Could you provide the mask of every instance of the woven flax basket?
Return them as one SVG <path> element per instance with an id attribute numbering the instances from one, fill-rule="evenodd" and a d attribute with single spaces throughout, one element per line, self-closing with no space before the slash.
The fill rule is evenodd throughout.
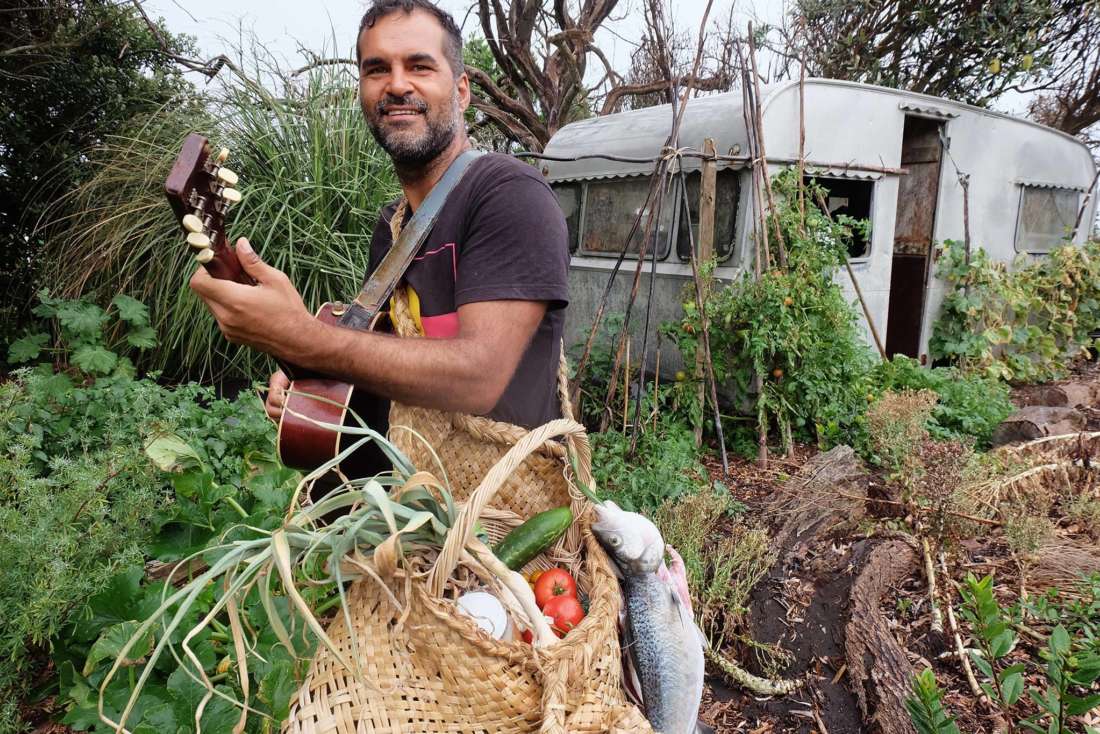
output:
<path id="1" fill-rule="evenodd" d="M 641 713 L 623 699 L 617 623 L 622 599 L 610 561 L 590 532 L 592 508 L 572 484 L 566 445 L 575 453 L 582 481 L 590 482 L 590 454 L 584 428 L 572 420 L 567 395 L 563 394 L 563 418 L 531 431 L 485 419 L 393 404 L 390 437 L 419 469 L 445 474 L 456 501 L 463 504 L 443 551 L 422 559 L 421 573 L 406 567 L 382 572 L 388 592 L 370 578 L 356 583 L 349 591 L 350 624 L 339 614 L 326 632 L 349 660 L 355 635 L 362 677 L 345 668 L 327 648 L 319 649 L 283 731 L 306 734 L 346 733 L 413 734 L 443 732 L 534 733 L 652 732 Z M 590 601 L 588 616 L 558 644 L 537 650 L 522 641 L 494 640 L 455 608 L 456 578 L 471 578 L 462 550 L 478 519 L 494 542 L 534 513 L 569 504 L 577 518 L 569 532 L 550 550 L 530 563 L 530 567 L 567 566 Z M 394 298 L 394 323 L 399 336 L 416 335 L 405 297 Z M 564 391 L 565 374 L 560 375 L 559 388 Z"/>

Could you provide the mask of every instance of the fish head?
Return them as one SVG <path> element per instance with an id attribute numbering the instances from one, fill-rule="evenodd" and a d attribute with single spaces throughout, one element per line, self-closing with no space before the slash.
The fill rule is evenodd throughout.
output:
<path id="1" fill-rule="evenodd" d="M 648 519 L 637 513 L 625 511 L 609 500 L 595 506 L 597 519 L 592 526 L 593 534 L 625 575 L 635 575 L 656 572 L 664 557 L 664 541 L 658 528 Z"/>

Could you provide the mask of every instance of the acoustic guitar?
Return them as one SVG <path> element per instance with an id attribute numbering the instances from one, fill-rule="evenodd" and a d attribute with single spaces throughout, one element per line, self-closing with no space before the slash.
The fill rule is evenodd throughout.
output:
<path id="1" fill-rule="evenodd" d="M 277 450 L 282 464 L 308 472 L 335 458 L 361 437 L 329 429 L 319 424 L 358 427 L 357 417 L 383 435 L 388 427 L 389 401 L 356 386 L 277 360 L 291 383 L 278 429 Z M 166 196 L 178 218 L 194 257 L 213 277 L 255 286 L 254 280 L 245 272 L 225 234 L 225 217 L 230 206 L 241 201 L 237 174 L 223 166 L 230 152 L 224 148 L 215 153 L 205 137 L 193 132 L 187 137 L 165 183 Z M 389 328 L 388 314 L 382 309 L 432 228 L 446 198 L 474 158 L 481 154 L 468 150 L 458 157 L 435 185 L 352 303 L 324 303 L 314 316 L 323 323 L 369 332 Z M 382 452 L 371 441 L 340 462 L 340 470 L 350 478 L 371 476 L 391 466 Z"/>
<path id="2" fill-rule="evenodd" d="M 216 154 L 204 136 L 192 133 L 186 139 L 165 183 L 166 195 L 186 234 L 186 241 L 197 261 L 215 278 L 251 285 L 256 283 L 244 270 L 225 235 L 225 217 L 230 206 L 241 201 L 237 174 L 223 166 L 230 152 L 223 148 Z M 281 462 L 295 469 L 310 471 L 330 460 L 359 438 L 323 427 L 317 423 L 345 426 L 359 426 L 352 413 L 380 432 L 386 432 L 389 402 L 347 383 L 330 379 L 280 361 L 279 366 L 292 381 L 278 427 L 277 452 Z M 351 477 L 371 476 L 386 467 L 384 454 L 372 444 L 366 444 L 340 463 L 340 471 Z M 316 313 L 316 318 L 328 324 L 339 324 L 349 310 L 343 303 L 324 303 Z M 353 328 L 374 329 L 385 325 L 385 313 L 379 310 L 369 319 L 358 318 Z"/>

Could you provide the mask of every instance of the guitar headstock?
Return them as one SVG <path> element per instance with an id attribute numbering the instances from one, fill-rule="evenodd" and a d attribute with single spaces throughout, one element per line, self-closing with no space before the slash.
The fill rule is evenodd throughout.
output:
<path id="1" fill-rule="evenodd" d="M 238 175 L 223 165 L 230 152 L 224 148 L 215 153 L 206 138 L 196 133 L 190 133 L 186 139 L 165 183 L 166 196 L 187 235 L 187 242 L 197 261 L 205 266 L 213 277 L 251 284 L 253 281 L 242 269 L 232 248 L 227 246 L 225 231 L 225 216 L 230 206 L 241 201 L 241 193 L 236 187 Z"/>

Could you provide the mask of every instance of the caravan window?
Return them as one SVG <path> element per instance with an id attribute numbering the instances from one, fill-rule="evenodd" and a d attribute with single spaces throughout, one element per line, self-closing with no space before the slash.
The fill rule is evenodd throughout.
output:
<path id="1" fill-rule="evenodd" d="M 1078 212 L 1080 193 L 1075 189 L 1021 185 L 1021 194 L 1015 242 L 1017 252 L 1046 253 L 1063 244 L 1072 232 Z"/>
<path id="2" fill-rule="evenodd" d="M 738 173 L 731 170 L 717 171 L 715 194 L 714 252 L 719 262 L 726 260 L 732 255 L 735 238 L 735 222 L 739 196 Z M 690 223 L 682 205 L 679 214 L 679 225 L 677 229 L 677 253 L 681 261 L 689 262 L 691 257 L 690 243 L 694 242 L 698 248 L 699 232 L 699 217 L 701 174 L 697 171 L 685 174 L 687 211 L 690 217 Z"/>
<path id="3" fill-rule="evenodd" d="M 629 245 L 628 253 L 637 254 L 644 234 L 648 212 L 645 206 L 650 184 L 650 176 L 640 176 L 626 179 L 592 181 L 585 185 L 585 210 L 581 238 L 581 251 L 586 253 L 617 255 L 622 251 L 635 220 L 641 212 L 641 222 Z M 657 259 L 664 259 L 668 253 L 675 198 L 667 193 L 656 226 Z M 653 251 L 647 247 L 647 258 Z"/>
<path id="4" fill-rule="evenodd" d="M 552 187 L 557 197 L 558 202 L 566 221 L 568 229 L 569 249 L 570 253 L 574 253 L 578 247 L 582 188 L 579 183 L 556 183 Z"/>
<path id="5" fill-rule="evenodd" d="M 811 181 L 825 189 L 825 197 L 829 213 L 833 217 L 844 215 L 860 220 L 867 220 L 872 223 L 872 200 L 874 181 L 842 178 L 828 178 L 816 176 L 807 176 L 806 180 Z M 848 256 L 852 259 L 866 258 L 870 255 L 871 242 L 869 237 L 865 237 L 857 231 L 848 247 Z"/>

